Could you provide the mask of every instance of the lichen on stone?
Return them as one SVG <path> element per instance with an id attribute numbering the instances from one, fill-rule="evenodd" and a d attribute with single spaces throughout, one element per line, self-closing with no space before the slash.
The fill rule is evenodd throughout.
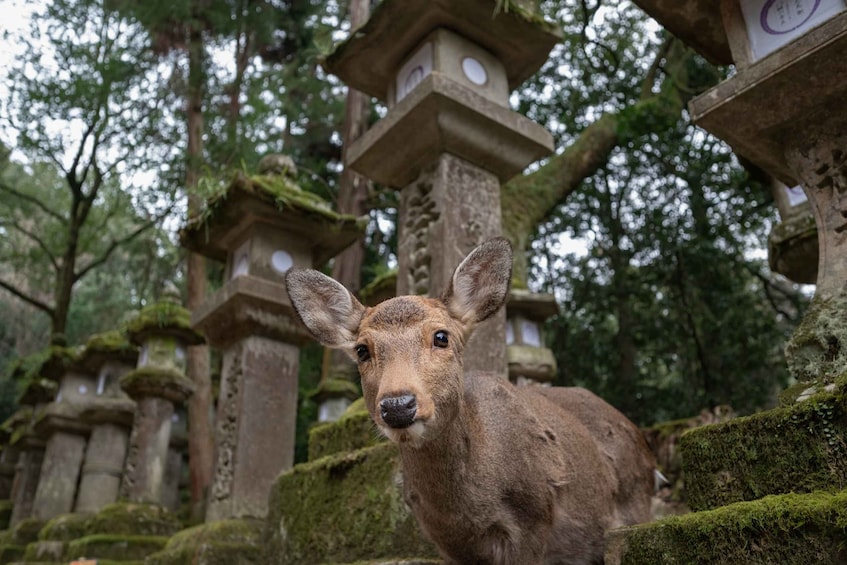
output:
<path id="1" fill-rule="evenodd" d="M 847 373 L 847 302 L 847 291 L 842 291 L 831 297 L 815 297 L 785 348 L 786 358 L 791 375 L 799 381 L 805 382 L 814 381 L 827 384 L 834 382 L 838 377 Z"/>

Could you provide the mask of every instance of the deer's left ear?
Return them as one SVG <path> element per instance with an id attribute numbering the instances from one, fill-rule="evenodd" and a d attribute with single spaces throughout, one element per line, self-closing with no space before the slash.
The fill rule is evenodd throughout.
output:
<path id="1" fill-rule="evenodd" d="M 500 237 L 487 241 L 471 251 L 454 272 L 450 286 L 441 297 L 452 316 L 468 328 L 486 319 L 495 313 L 504 303 L 508 294 L 512 265 L 512 245 L 504 238 Z"/>
<path id="2" fill-rule="evenodd" d="M 335 348 L 341 348 L 350 351 L 355 343 L 358 327 L 365 310 L 364 306 L 341 284 L 317 271 L 305 269 L 290 269 L 285 278 L 287 290 L 293 306 L 304 325 L 322 345 Z"/>

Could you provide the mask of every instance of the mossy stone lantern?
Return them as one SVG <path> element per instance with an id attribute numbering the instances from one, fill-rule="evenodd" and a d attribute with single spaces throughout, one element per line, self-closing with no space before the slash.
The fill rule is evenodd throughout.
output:
<path id="1" fill-rule="evenodd" d="M 847 372 L 847 326 L 843 314 L 847 306 L 847 134 L 847 5 L 843 0 L 723 0 L 719 3 L 664 0 L 636 0 L 637 4 L 676 35 L 719 63 L 734 63 L 737 73 L 689 103 L 689 111 L 696 124 L 727 141 L 734 150 L 788 186 L 802 184 L 817 225 L 819 252 L 815 299 L 785 350 L 790 370 L 795 379 L 806 382 L 830 383 Z"/>
<path id="2" fill-rule="evenodd" d="M 553 151 L 553 139 L 544 128 L 508 108 L 509 93 L 542 66 L 551 48 L 559 39 L 558 30 L 535 13 L 517 5 L 497 14 L 494 0 L 386 0 L 377 5 L 369 20 L 328 56 L 324 66 L 350 86 L 388 103 L 388 114 L 346 149 L 346 166 L 379 183 L 401 189 L 398 224 L 398 271 L 397 294 L 426 294 L 438 297 L 445 289 L 456 266 L 474 246 L 501 233 L 500 184 L 520 173 L 526 166 Z M 502 311 L 478 328 L 467 346 L 466 367 L 470 370 L 490 370 L 506 376 L 505 315 Z"/>
<path id="3" fill-rule="evenodd" d="M 216 434 L 217 462 L 205 520 L 265 516 L 269 488 L 278 474 L 293 465 L 300 346 L 310 339 L 298 320 L 285 290 L 284 275 L 291 267 L 318 267 L 363 235 L 363 219 L 336 214 L 324 200 L 300 188 L 293 179 L 293 163 L 279 170 L 253 176 L 239 173 L 226 187 L 224 192 L 208 202 L 204 213 L 181 230 L 182 245 L 200 254 L 225 263 L 225 283 L 193 313 L 192 325 L 205 334 L 212 346 L 222 349 L 223 359 Z"/>
<path id="4" fill-rule="evenodd" d="M 79 360 L 79 351 L 54 347 L 50 359 L 41 372 L 41 376 L 58 382 L 58 389 L 54 401 L 46 405 L 35 421 L 34 429 L 46 442 L 45 451 L 38 486 L 33 504 L 33 517 L 40 520 L 46 520 L 72 511 L 85 450 L 90 432 L 90 427 L 80 419 L 80 412 L 85 403 L 95 395 L 96 378 Z"/>
<path id="5" fill-rule="evenodd" d="M 115 502 L 118 498 L 136 405 L 120 387 L 119 379 L 133 369 L 137 363 L 138 349 L 129 342 L 124 332 L 116 330 L 93 336 L 88 340 L 79 360 L 96 378 L 95 395 L 87 401 L 80 413 L 80 420 L 92 428 L 82 467 L 80 482 L 74 508 L 75 512 L 96 512 L 108 504 Z"/>
<path id="6" fill-rule="evenodd" d="M 58 386 L 56 381 L 43 378 L 40 373 L 42 367 L 46 365 L 44 354 L 50 355 L 49 349 L 23 359 L 13 377 L 22 384 L 23 389 L 17 400 L 19 408 L 4 425 L 9 427 L 11 431 L 9 447 L 17 451 L 17 458 L 11 496 L 13 507 L 9 525 L 14 526 L 21 521 L 32 516 L 33 503 L 40 476 L 46 443 L 34 430 L 35 418 L 47 404 L 55 399 Z"/>
<path id="7" fill-rule="evenodd" d="M 544 345 L 543 332 L 543 324 L 549 318 L 560 313 L 553 294 L 533 293 L 525 289 L 512 288 L 506 305 L 507 317 L 506 336 L 509 379 L 518 384 L 550 384 L 556 375 L 556 362 L 552 351 Z"/>
<path id="8" fill-rule="evenodd" d="M 162 505 L 165 497 L 165 479 L 175 406 L 184 403 L 194 391 L 194 385 L 185 375 L 187 346 L 202 344 L 205 339 L 190 327 L 190 312 L 182 307 L 176 288 L 167 291 L 160 301 L 141 310 L 136 317 L 127 324 L 127 334 L 130 342 L 140 347 L 138 367 L 122 376 L 119 381 L 122 389 L 137 403 L 121 488 L 121 497 L 133 502 Z"/>

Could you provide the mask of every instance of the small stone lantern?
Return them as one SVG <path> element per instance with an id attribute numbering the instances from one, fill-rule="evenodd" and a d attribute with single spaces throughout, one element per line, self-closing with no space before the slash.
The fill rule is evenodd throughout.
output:
<path id="1" fill-rule="evenodd" d="M 771 190 L 778 209 L 781 221 L 773 226 L 768 237 L 768 259 L 771 270 L 781 274 L 793 282 L 804 284 L 815 284 L 819 257 L 818 250 L 818 235 L 815 220 L 802 186 L 789 187 L 776 179 L 772 179 Z"/>
<path id="2" fill-rule="evenodd" d="M 401 189 L 398 224 L 398 271 L 397 294 L 426 294 L 437 297 L 445 290 L 456 266 L 474 246 L 502 233 L 499 185 L 522 171 L 526 166 L 553 151 L 552 138 L 546 129 L 508 108 L 509 93 L 540 67 L 559 37 L 557 29 L 520 5 L 511 5 L 509 11 L 496 14 L 493 0 L 385 0 L 374 9 L 369 20 L 327 58 L 324 66 L 354 88 L 387 102 L 389 113 L 346 149 L 346 166 L 379 183 Z M 500 312 L 476 330 L 467 347 L 466 368 L 506 374 L 504 314 Z"/>
<path id="3" fill-rule="evenodd" d="M 843 0 L 723 0 L 719 3 L 636 0 L 637 4 L 673 33 L 719 63 L 734 63 L 737 73 L 689 103 L 689 112 L 696 123 L 729 143 L 733 149 L 789 187 L 802 184 L 817 226 L 819 254 L 814 301 L 786 348 L 789 370 L 798 381 L 825 385 L 847 371 L 847 345 L 847 326 L 840 322 L 847 307 L 847 260 L 845 228 L 847 213 L 847 101 L 847 6 Z"/>
<path id="4" fill-rule="evenodd" d="M 203 344 L 204 338 L 190 327 L 190 312 L 181 306 L 178 291 L 171 287 L 160 301 L 141 310 L 136 318 L 128 323 L 127 332 L 130 342 L 140 347 L 137 368 L 119 378 L 121 387 L 137 403 L 121 489 L 121 497 L 133 502 L 163 505 L 165 501 L 165 479 L 175 406 L 184 403 L 193 392 L 195 386 L 185 375 L 187 346 Z"/>
<path id="5" fill-rule="evenodd" d="M 79 360 L 78 353 L 55 348 L 53 369 L 43 368 L 41 376 L 58 381 L 58 389 L 54 401 L 48 404 L 36 418 L 34 429 L 46 442 L 44 457 L 38 486 L 33 504 L 33 517 L 40 520 L 46 520 L 72 511 L 86 446 L 91 427 L 80 419 L 81 410 L 87 401 L 95 395 L 96 379 Z"/>
<path id="6" fill-rule="evenodd" d="M 506 307 L 507 313 L 506 340 L 509 371 L 509 378 L 518 385 L 533 384 L 549 385 L 556 376 L 556 362 L 552 351 L 545 346 L 542 329 L 545 321 L 550 317 L 559 314 L 555 298 L 552 294 L 537 294 L 524 289 L 511 289 Z"/>
<path id="7" fill-rule="evenodd" d="M 94 391 L 94 397 L 89 399 L 80 413 L 80 419 L 92 429 L 85 455 L 79 487 L 74 509 L 77 512 L 97 512 L 106 505 L 115 502 L 118 497 L 136 405 L 120 388 L 119 379 L 133 369 L 137 362 L 138 352 L 122 332 L 112 331 L 90 337 L 80 357 L 80 361 L 92 374 L 97 376 Z"/>
<path id="8" fill-rule="evenodd" d="M 20 374 L 20 378 L 25 384 L 17 403 L 21 407 L 3 424 L 12 430 L 9 446 L 18 452 L 14 479 L 12 485 L 11 499 L 13 504 L 10 526 L 14 526 L 21 521 L 32 516 L 33 503 L 41 472 L 42 463 L 44 458 L 45 441 L 35 433 L 33 426 L 36 415 L 40 413 L 47 404 L 55 398 L 58 386 L 55 381 L 41 378 L 39 374 L 43 359 L 35 361 L 35 356 L 28 359 Z"/>
<path id="9" fill-rule="evenodd" d="M 334 213 L 326 202 L 301 188 L 293 181 L 293 162 L 281 155 L 270 163 L 282 162 L 281 167 L 263 165 L 264 174 L 249 177 L 239 172 L 220 197 L 210 201 L 204 214 L 181 231 L 182 245 L 209 258 L 225 262 L 225 284 L 193 313 L 192 323 L 214 346 L 223 350 L 223 361 L 217 420 L 217 460 L 206 516 L 207 522 L 230 518 L 263 517 L 267 511 L 269 487 L 279 473 L 293 466 L 300 346 L 309 339 L 290 303 L 284 283 L 284 275 L 291 267 L 315 267 L 323 264 L 363 235 L 363 219 Z"/>

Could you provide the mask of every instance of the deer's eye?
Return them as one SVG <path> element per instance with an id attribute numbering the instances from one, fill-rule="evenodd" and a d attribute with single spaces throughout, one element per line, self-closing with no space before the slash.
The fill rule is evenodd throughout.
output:
<path id="1" fill-rule="evenodd" d="M 435 332 L 433 336 L 433 347 L 444 348 L 448 347 L 449 343 L 448 334 L 446 331 L 440 330 Z"/>
<path id="2" fill-rule="evenodd" d="M 370 354 L 369 350 L 367 346 L 363 344 L 355 345 L 355 350 L 357 355 L 360 362 L 364 362 L 370 359 Z"/>

